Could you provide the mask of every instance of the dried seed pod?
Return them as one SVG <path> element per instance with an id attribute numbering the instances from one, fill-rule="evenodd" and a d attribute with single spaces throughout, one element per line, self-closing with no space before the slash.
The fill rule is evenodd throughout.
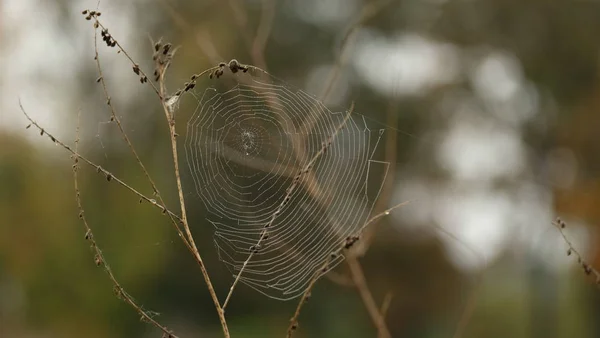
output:
<path id="1" fill-rule="evenodd" d="M 118 299 L 121 299 L 123 295 L 123 293 L 121 289 L 121 288 L 116 285 L 113 288 L 113 292 Z"/>

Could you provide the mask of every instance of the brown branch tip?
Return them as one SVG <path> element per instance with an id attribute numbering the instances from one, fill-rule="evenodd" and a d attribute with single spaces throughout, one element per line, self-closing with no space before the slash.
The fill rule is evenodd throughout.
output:
<path id="1" fill-rule="evenodd" d="M 589 264 L 583 257 L 581 253 L 577 249 L 566 235 L 564 230 L 568 225 L 560 218 L 558 218 L 552 223 L 559 232 L 564 240 L 568 247 L 567 252 L 568 256 L 574 255 L 577 259 L 577 263 L 582 269 L 586 276 L 590 276 L 594 275 L 595 279 L 596 286 L 600 288 L 600 272 Z"/>

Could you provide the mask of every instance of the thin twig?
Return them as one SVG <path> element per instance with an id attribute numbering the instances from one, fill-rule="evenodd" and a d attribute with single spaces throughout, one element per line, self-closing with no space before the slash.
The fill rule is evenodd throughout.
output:
<path id="1" fill-rule="evenodd" d="M 577 264 L 580 265 L 586 275 L 594 275 L 596 284 L 600 289 L 600 272 L 589 264 L 575 247 L 569 239 L 564 232 L 564 230 L 566 227 L 566 223 L 558 217 L 555 222 L 551 222 L 554 226 L 560 233 L 563 239 L 568 246 L 567 255 L 574 255 L 577 259 Z"/>
<path id="2" fill-rule="evenodd" d="M 147 75 L 139 67 L 115 38 L 111 36 L 113 43 L 118 46 L 120 51 L 128 58 L 132 65 L 136 74 L 140 73 L 145 82 L 149 82 L 161 101 L 161 104 L 165 113 L 169 127 L 173 156 L 175 173 L 181 209 L 181 218 L 178 218 L 183 227 L 186 236 L 183 235 L 178 225 L 177 227 L 178 233 L 182 239 L 186 239 L 184 242 L 193 255 L 199 265 L 204 278 L 216 308 L 224 334 L 225 338 L 229 338 L 229 333 L 224 314 L 217 297 L 207 271 L 190 230 L 187 218 L 179 168 L 177 150 L 174 114 L 168 107 L 165 99 L 168 95 L 166 91 L 164 79 L 166 71 L 170 63 L 160 63 L 156 58 L 158 70 L 160 72 L 159 81 L 159 90 L 151 81 L 147 81 Z M 107 32 L 107 30 L 99 21 L 97 15 L 94 15 L 95 27 L 98 26 Z M 186 85 L 186 89 L 179 92 L 179 96 L 192 87 Z M 199 76 L 213 70 L 212 68 L 197 75 Z M 113 107 L 111 106 L 113 116 L 116 116 Z M 152 185 L 158 195 L 158 192 L 155 185 Z M 134 152 L 132 145 L 130 149 Z M 173 54 L 168 54 L 170 58 Z M 107 99 L 109 104 L 111 99 Z M 101 75 L 101 81 L 104 81 Z M 139 159 L 136 153 L 135 156 Z M 105 92 L 108 97 L 106 89 Z M 156 52 L 158 51 L 155 46 Z M 150 179 L 149 175 L 146 176 Z M 144 167 L 144 171 L 147 172 Z"/>
<path id="3" fill-rule="evenodd" d="M 194 257 L 199 265 L 204 279 L 216 309 L 222 328 L 225 338 L 229 338 L 230 336 L 223 309 L 221 306 L 207 271 L 192 235 L 189 225 L 187 217 L 184 195 L 181 181 L 178 158 L 177 143 L 177 137 L 174 114 L 167 105 L 166 100 L 160 99 L 167 121 L 169 127 L 175 175 L 181 210 L 181 218 L 184 230 L 191 246 Z M 158 71 L 160 72 L 159 85 L 160 90 L 159 95 L 162 98 L 167 97 L 165 82 L 165 75 L 168 64 L 164 65 L 159 65 Z M 209 71 L 208 70 L 200 74 L 201 75 Z"/>
<path id="4" fill-rule="evenodd" d="M 154 199 L 150 198 L 133 188 L 110 172 L 90 160 L 77 152 L 43 128 L 34 120 L 29 116 L 22 105 L 21 101 L 19 99 L 19 105 L 22 112 L 31 124 L 39 130 L 41 135 L 47 135 L 50 140 L 54 143 L 57 144 L 70 153 L 75 157 L 80 159 L 90 166 L 95 168 L 97 172 L 103 174 L 107 180 L 115 182 L 130 191 L 142 200 L 147 202 L 159 209 L 164 213 L 166 213 L 178 220 L 181 221 L 180 217 L 164 207 L 157 203 Z"/>
<path id="5" fill-rule="evenodd" d="M 374 324 L 378 331 L 378 338 L 391 338 L 391 335 L 385 323 L 384 318 L 380 312 L 367 284 L 362 267 L 355 256 L 351 256 L 346 258 L 354 282 L 365 306 Z"/>
<path id="6" fill-rule="evenodd" d="M 364 256 L 369 248 L 372 242 L 377 229 L 378 222 L 375 222 L 363 231 L 360 242 L 354 246 L 346 262 L 350 268 L 352 284 L 356 287 L 370 316 L 378 331 L 378 337 L 389 337 L 390 333 L 385 323 L 385 311 L 378 311 L 371 292 L 369 288 L 360 263 L 357 258 Z M 397 137 L 395 133 L 388 133 L 386 138 L 385 157 L 386 162 L 390 164 L 384 185 L 384 190 L 378 199 L 373 210 L 380 210 L 381 206 L 385 206 L 390 198 L 395 174 L 396 152 L 396 143 Z M 397 118 L 395 111 L 397 101 L 393 100 L 388 109 L 388 125 L 396 124 Z"/>
<path id="7" fill-rule="evenodd" d="M 87 221 L 82 204 L 78 181 L 79 160 L 80 156 L 74 156 L 73 174 L 74 180 L 74 185 L 76 200 L 79 211 L 79 218 L 81 219 L 86 231 L 85 237 L 89 242 L 92 250 L 94 251 L 95 255 L 94 259 L 97 266 L 102 266 L 112 282 L 114 290 L 116 296 L 124 301 L 136 310 L 141 317 L 141 320 L 146 321 L 163 331 L 166 336 L 176 338 L 172 331 L 159 323 L 146 311 L 142 309 L 124 289 L 117 280 L 104 257 L 95 240 L 92 230 Z M 76 136 L 74 148 L 76 154 L 78 150 L 80 130 L 80 112 L 79 112 L 77 121 Z"/>
<path id="8" fill-rule="evenodd" d="M 290 320 L 290 325 L 288 331 L 287 338 L 291 338 L 296 329 L 298 325 L 298 318 L 303 305 L 310 294 L 316 282 L 322 275 L 323 270 L 327 268 L 329 262 L 327 260 L 315 273 L 313 277 L 310 281 L 298 305 L 294 314 Z M 406 205 L 410 203 L 410 201 L 406 201 L 398 204 L 374 216 L 366 222 L 364 226 L 362 232 L 367 227 L 377 220 L 390 214 L 394 210 Z M 346 245 L 345 243 L 338 249 L 341 251 L 346 249 Z M 357 236 L 361 234 L 358 232 Z"/>
<path id="9" fill-rule="evenodd" d="M 111 47 L 116 46 L 121 53 L 126 56 L 126 57 L 130 62 L 133 67 L 136 67 L 140 75 L 147 80 L 149 78 L 143 70 L 137 65 L 133 59 L 116 39 L 114 39 L 114 36 L 110 35 L 111 39 L 114 43 Z M 98 18 L 99 16 L 99 12 L 87 10 L 83 11 L 83 15 L 89 15 L 85 18 L 88 19 L 94 18 L 94 25 L 100 27 L 104 31 L 108 33 L 108 30 L 102 23 Z M 151 81 L 142 81 L 149 84 L 152 88 L 155 93 L 160 97 L 159 91 L 155 84 Z M 94 15 L 90 14 L 94 12 Z"/>
<path id="10" fill-rule="evenodd" d="M 97 34 L 95 34 L 95 49 L 97 70 L 99 74 L 99 79 L 102 85 L 104 93 L 111 111 L 111 119 L 116 122 L 121 134 L 151 185 L 155 194 L 162 206 L 166 209 L 164 201 L 156 185 L 138 155 L 129 138 L 123 128 L 120 120 L 115 111 L 114 105 L 111 101 L 103 74 L 98 54 L 97 41 Z M 176 220 L 171 216 L 171 220 L 178 234 L 199 265 L 206 279 L 208 274 L 191 235 L 184 212 L 183 217 Z M 222 315 L 222 311 L 217 307 L 217 311 L 222 325 L 224 325 L 224 332 L 226 337 L 228 337 L 228 331 Z M 178 189 L 181 193 L 181 184 L 179 178 L 179 169 L 176 165 L 176 172 Z M 217 299 L 211 283 L 208 290 L 214 295 L 214 299 Z M 166 97 L 165 93 L 161 92 L 159 97 Z M 183 225 L 184 230 L 181 229 L 180 224 Z M 161 100 L 164 108 L 164 100 Z M 170 134 L 174 135 L 173 134 L 174 127 Z M 162 83 L 163 74 L 160 78 Z M 210 278 L 206 281 L 210 283 Z M 161 90 L 165 87 L 161 86 Z M 171 114 L 169 114 L 169 119 Z"/>
<path id="11" fill-rule="evenodd" d="M 311 295 L 312 290 L 316 282 L 319 278 L 323 269 L 326 269 L 329 262 L 325 262 L 315 273 L 309 283 L 297 306 L 295 311 L 291 319 L 290 318 L 290 323 L 288 327 L 286 338 L 291 338 L 298 327 L 298 320 L 301 310 L 303 306 Z"/>
<path id="12" fill-rule="evenodd" d="M 97 70 L 99 76 L 99 80 L 102 86 L 104 95 L 111 114 L 111 121 L 115 121 L 118 127 L 119 131 L 130 150 L 150 184 L 153 190 L 154 195 L 157 196 L 158 200 L 165 211 L 167 208 L 158 188 L 139 156 L 123 127 L 121 121 L 116 112 L 113 101 L 111 100 L 103 73 L 99 56 L 97 40 L 98 35 L 97 32 L 98 27 L 94 27 L 94 40 L 95 58 Z M 185 245 L 190 249 L 192 248 L 180 228 L 179 223 L 173 216 L 169 214 L 171 221 L 177 232 L 179 237 L 183 240 Z"/>

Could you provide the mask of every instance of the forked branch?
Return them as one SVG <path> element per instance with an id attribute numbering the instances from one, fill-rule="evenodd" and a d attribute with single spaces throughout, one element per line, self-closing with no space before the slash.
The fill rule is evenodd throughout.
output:
<path id="1" fill-rule="evenodd" d="M 103 175 L 108 182 L 115 182 L 123 187 L 135 195 L 140 199 L 140 202 L 145 201 L 157 208 L 164 214 L 167 214 L 180 222 L 182 220 L 179 216 L 163 206 L 159 204 L 153 199 L 143 194 L 123 181 L 107 170 L 98 165 L 76 151 L 71 147 L 63 142 L 47 131 L 34 120 L 30 117 L 23 107 L 21 102 L 19 100 L 19 104 L 21 111 L 30 123 L 26 128 L 33 126 L 39 130 L 41 136 L 46 135 L 53 143 L 58 145 L 70 153 L 72 156 L 81 160 L 88 165 L 94 168 L 98 173 Z"/>
<path id="2" fill-rule="evenodd" d="M 185 200 L 181 180 L 178 157 L 176 125 L 174 116 L 174 112 L 167 103 L 166 97 L 168 96 L 164 80 L 170 60 L 162 60 L 160 54 L 156 61 L 156 69 L 159 82 L 159 94 L 164 113 L 168 123 L 175 175 L 181 211 L 181 219 L 184 231 L 191 246 L 192 252 L 200 268 L 218 315 L 225 338 L 229 338 L 230 336 L 223 309 L 219 301 L 201 256 L 198 250 L 189 226 L 185 204 Z M 207 73 L 213 69 L 209 69 L 197 76 L 193 75 L 191 83 L 195 83 L 196 78 Z M 164 46 L 158 46 L 158 42 L 154 50 L 159 51 L 160 49 L 167 50 Z M 191 84 L 187 83 L 184 91 L 189 90 Z"/>
<path id="3" fill-rule="evenodd" d="M 167 209 L 166 205 L 158 188 L 139 156 L 123 127 L 121 120 L 116 112 L 114 103 L 111 99 L 101 65 L 98 49 L 98 36 L 97 32 L 99 24 L 97 20 L 97 16 L 94 16 L 97 24 L 94 25 L 94 43 L 96 67 L 99 76 L 97 81 L 101 84 L 105 98 L 111 114 L 110 119 L 111 122 L 115 122 L 121 135 L 151 186 L 153 190 L 153 194 L 157 197 L 159 203 L 163 210 Z M 180 228 L 180 222 L 174 218 L 170 213 L 169 215 L 170 219 L 178 234 L 188 249 L 191 250 L 190 244 Z M 116 40 L 104 30 L 102 32 L 103 39 L 106 43 L 107 40 L 112 41 L 116 44 Z"/>
<path id="4" fill-rule="evenodd" d="M 369 288 L 363 271 L 361 265 L 356 257 L 352 256 L 347 258 L 347 263 L 350 269 L 351 275 L 370 317 L 378 331 L 378 338 L 391 338 L 391 335 L 386 325 L 385 320 L 376 303 Z"/>
<path id="5" fill-rule="evenodd" d="M 79 211 L 79 218 L 81 219 L 86 231 L 85 238 L 90 244 L 91 249 L 95 253 L 94 260 L 95 264 L 104 268 L 104 270 L 113 284 L 114 292 L 117 298 L 121 299 L 134 308 L 136 312 L 140 315 L 140 319 L 152 324 L 163 332 L 165 337 L 174 338 L 178 338 L 172 331 L 159 323 L 153 318 L 153 313 L 145 310 L 135 302 L 133 298 L 128 294 L 117 280 L 96 242 L 92 231 L 86 219 L 81 199 L 81 195 L 78 182 L 79 160 L 79 156 L 73 156 L 74 161 L 73 168 L 74 185 L 76 200 Z M 75 141 L 74 152 L 77 154 L 80 137 L 80 114 L 79 112 L 76 130 L 76 137 Z"/>
<path id="6" fill-rule="evenodd" d="M 298 305 L 294 314 L 290 320 L 290 324 L 287 333 L 287 338 L 291 338 L 298 326 L 298 320 L 301 310 L 307 299 L 309 297 L 316 282 L 327 268 L 328 262 L 326 262 L 320 269 L 316 271 L 313 277 L 310 281 Z M 363 231 L 374 222 L 388 215 L 393 211 L 410 203 L 410 201 L 405 201 L 385 210 L 369 219 L 364 225 L 362 231 Z M 376 306 L 374 312 L 378 313 L 377 325 L 380 336 L 390 337 L 390 336 L 384 321 L 383 316 Z M 354 236 L 350 237 L 351 241 L 349 243 L 348 239 L 341 244 L 339 251 L 348 250 L 360 237 L 360 232 Z M 381 329 L 379 325 L 383 320 L 383 329 Z M 387 336 L 385 336 L 385 332 L 387 332 Z"/>

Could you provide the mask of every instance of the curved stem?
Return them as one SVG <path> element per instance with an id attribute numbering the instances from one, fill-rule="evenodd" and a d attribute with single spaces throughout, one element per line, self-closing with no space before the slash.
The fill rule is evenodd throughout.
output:
<path id="1" fill-rule="evenodd" d="M 223 309 L 219 301 L 210 278 L 197 247 L 190 229 L 187 217 L 184 195 L 181 181 L 177 148 L 177 135 L 175 127 L 175 123 L 174 114 L 172 114 L 167 106 L 164 98 L 167 97 L 166 90 L 164 82 L 165 68 L 161 69 L 159 92 L 164 112 L 168 122 L 170 134 L 170 138 L 178 193 L 181 210 L 181 221 L 184 231 L 191 246 L 194 257 L 199 265 L 211 297 L 216 308 L 225 338 L 229 338 L 230 336 Z"/>

